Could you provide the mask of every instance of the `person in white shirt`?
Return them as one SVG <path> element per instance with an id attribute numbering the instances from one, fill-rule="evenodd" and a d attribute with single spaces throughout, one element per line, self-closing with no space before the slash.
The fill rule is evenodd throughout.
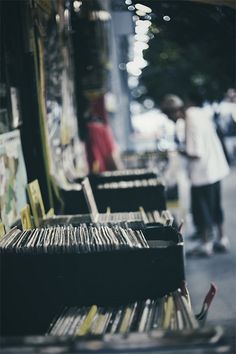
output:
<path id="1" fill-rule="evenodd" d="M 188 106 L 184 108 L 183 101 L 175 95 L 168 95 L 163 99 L 162 106 L 163 111 L 168 115 L 168 117 L 176 122 L 181 117 L 185 117 L 186 135 L 186 147 L 184 153 L 188 160 L 189 175 L 191 186 L 191 201 L 193 220 L 197 230 L 200 234 L 200 242 L 198 246 L 188 252 L 187 255 L 206 256 L 211 255 L 213 251 L 227 251 L 229 243 L 228 239 L 223 232 L 223 223 L 224 217 L 221 202 L 221 197 L 220 182 L 229 172 L 229 167 L 227 162 L 220 142 L 213 124 L 212 119 L 208 112 L 201 107 L 200 97 L 197 95 L 189 95 Z M 213 244 L 213 230 L 216 229 L 216 239 Z"/>

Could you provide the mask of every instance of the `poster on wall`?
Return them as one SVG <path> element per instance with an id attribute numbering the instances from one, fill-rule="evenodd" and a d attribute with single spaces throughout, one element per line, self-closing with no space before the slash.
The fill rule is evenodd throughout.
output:
<path id="1" fill-rule="evenodd" d="M 0 218 L 7 231 L 20 218 L 20 211 L 26 204 L 26 192 L 27 178 L 19 131 L 17 130 L 0 135 Z"/>
<path id="2" fill-rule="evenodd" d="M 37 22 L 39 67 L 39 82 L 40 102 L 42 109 L 42 122 L 44 138 L 44 143 L 47 148 L 48 171 L 58 187 L 68 190 L 77 188 L 77 179 L 86 175 L 88 170 L 84 143 L 79 138 L 75 99 L 74 94 L 74 84 L 73 63 L 71 49 L 69 27 L 69 9 L 65 7 L 64 1 L 60 1 L 53 3 L 51 13 L 46 10 L 41 1 L 36 1 L 38 8 L 37 12 L 38 18 Z"/>

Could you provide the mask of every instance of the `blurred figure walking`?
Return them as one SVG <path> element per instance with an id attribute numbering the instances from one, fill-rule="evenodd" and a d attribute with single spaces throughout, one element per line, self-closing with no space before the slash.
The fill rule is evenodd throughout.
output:
<path id="1" fill-rule="evenodd" d="M 165 96 L 162 102 L 161 107 L 164 113 L 172 120 L 176 122 L 180 118 L 185 118 L 186 134 L 186 143 L 185 150 L 181 152 L 188 158 L 188 162 L 189 176 L 191 184 L 191 206 L 194 224 L 199 233 L 200 239 L 200 243 L 186 254 L 189 256 L 210 256 L 213 251 L 227 251 L 229 246 L 229 242 L 223 231 L 223 224 L 224 218 L 221 200 L 221 187 L 220 182 L 229 172 L 229 167 L 227 162 L 220 142 L 213 124 L 211 115 L 202 108 L 202 97 L 195 92 L 189 95 L 184 108 L 183 101 L 178 97 L 174 95 L 169 95 Z M 216 238 L 214 241 L 213 234 L 214 228 L 216 231 Z"/>
<path id="2" fill-rule="evenodd" d="M 84 97 L 85 105 L 84 122 L 85 128 L 84 127 L 85 132 L 84 137 L 86 149 L 90 172 L 95 174 L 101 172 L 122 169 L 123 165 L 121 160 L 119 148 L 116 142 L 111 129 L 106 119 L 102 116 L 102 112 L 96 113 L 92 111 L 92 104 L 90 100 Z"/>

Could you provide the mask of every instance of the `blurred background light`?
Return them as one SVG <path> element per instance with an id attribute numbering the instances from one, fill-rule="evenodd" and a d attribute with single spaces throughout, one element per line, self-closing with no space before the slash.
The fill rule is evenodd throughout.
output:
<path id="1" fill-rule="evenodd" d="M 145 13 L 151 13 L 152 11 L 153 10 L 149 7 L 139 3 L 135 5 L 135 7 L 136 9 L 141 11 Z"/>

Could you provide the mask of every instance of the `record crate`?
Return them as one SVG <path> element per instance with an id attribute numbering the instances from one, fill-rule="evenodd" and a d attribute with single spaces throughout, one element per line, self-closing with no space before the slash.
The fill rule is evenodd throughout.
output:
<path id="1" fill-rule="evenodd" d="M 22 254 L 13 252 L 1 254 L 1 332 L 3 336 L 14 335 L 37 335 L 45 333 L 52 318 L 66 306 L 78 306 L 95 304 L 106 305 L 115 305 L 150 298 L 160 297 L 178 289 L 185 278 L 184 269 L 183 244 L 182 236 L 175 229 L 171 227 L 158 227 L 150 228 L 143 232 L 147 239 L 157 242 L 157 245 L 150 244 L 150 248 L 130 249 L 94 252 L 83 254 L 62 254 L 58 253 L 44 254 Z M 158 244 L 161 239 L 164 243 Z"/>

